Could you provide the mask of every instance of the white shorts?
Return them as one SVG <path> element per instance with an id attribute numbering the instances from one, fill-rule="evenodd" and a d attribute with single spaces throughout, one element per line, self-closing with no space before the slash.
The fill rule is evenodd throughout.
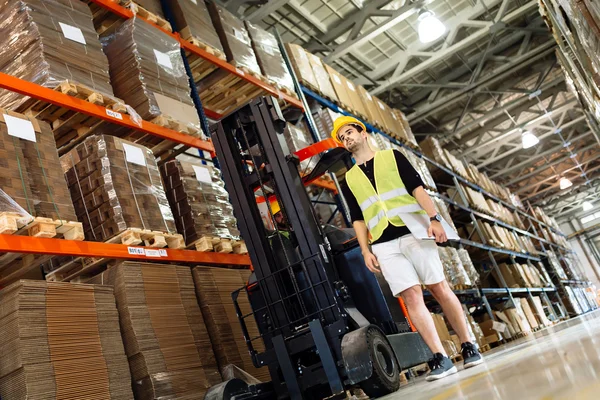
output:
<path id="1" fill-rule="evenodd" d="M 381 243 L 377 243 L 372 246 L 372 253 L 377 257 L 382 273 L 389 285 L 394 296 L 399 296 L 401 292 L 411 287 L 422 283 L 426 285 L 434 284 L 442 282 L 445 278 L 443 266 L 440 259 L 436 243 L 432 240 L 418 240 L 413 235 L 409 234 L 393 240 Z"/>

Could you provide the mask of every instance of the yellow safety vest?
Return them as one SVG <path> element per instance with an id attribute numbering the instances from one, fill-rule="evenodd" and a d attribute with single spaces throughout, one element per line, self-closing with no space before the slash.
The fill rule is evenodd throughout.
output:
<path id="1" fill-rule="evenodd" d="M 425 212 L 412 195 L 408 193 L 400 176 L 393 150 L 376 151 L 374 159 L 374 174 L 377 191 L 360 167 L 356 165 L 346 173 L 346 181 L 351 191 L 355 197 L 362 211 L 367 226 L 369 230 L 370 242 L 377 241 L 390 223 L 395 226 L 406 226 L 398 214 L 407 213 L 421 213 Z"/>

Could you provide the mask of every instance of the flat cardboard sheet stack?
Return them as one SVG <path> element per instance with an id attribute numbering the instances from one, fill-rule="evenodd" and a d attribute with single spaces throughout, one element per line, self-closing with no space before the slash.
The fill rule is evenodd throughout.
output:
<path id="1" fill-rule="evenodd" d="M 286 126 L 283 134 L 290 154 L 314 144 L 312 137 L 308 131 L 302 128 L 286 122 Z M 299 167 L 301 175 L 309 174 L 316 165 L 320 157 L 316 156 L 300 162 Z"/>
<path id="2" fill-rule="evenodd" d="M 159 17 L 164 18 L 163 10 L 161 4 L 161 0 L 120 0 L 120 4 L 128 6 L 132 4 L 130 3 L 135 3 L 143 8 Z"/>
<path id="3" fill-rule="evenodd" d="M 48 124 L 19 114 L 0 109 L 0 190 L 0 212 L 14 212 L 20 215 L 38 217 L 45 217 L 57 220 L 76 221 L 76 215 L 66 183 L 60 167 L 60 163 L 52 130 Z"/>
<path id="4" fill-rule="evenodd" d="M 0 365 L 0 394 L 3 399 L 17 400 L 34 399 L 68 399 L 79 398 L 103 400 L 129 400 L 133 398 L 129 369 L 123 346 L 112 287 L 22 280 L 14 283 L 0 292 L 0 334 L 2 338 Z"/>
<path id="5" fill-rule="evenodd" d="M 173 213 L 178 232 L 183 235 L 188 245 L 204 236 L 217 237 L 232 239 L 239 239 L 240 233 L 237 227 L 237 221 L 233 214 L 233 208 L 229 201 L 229 195 L 224 188 L 224 183 L 220 177 L 218 171 L 212 167 L 201 164 L 175 160 L 164 163 L 161 169 L 167 197 Z"/>
<path id="6" fill-rule="evenodd" d="M 167 2 L 173 11 L 175 28 L 184 39 L 188 39 L 192 38 L 198 43 L 203 44 L 223 54 L 224 51 L 217 33 L 213 25 L 206 3 L 202 0 L 168 0 Z"/>
<path id="7" fill-rule="evenodd" d="M 214 26 L 219 37 L 228 61 L 237 67 L 247 69 L 248 72 L 261 77 L 261 70 L 251 43 L 250 37 L 243 21 L 238 18 L 226 9 L 217 5 L 213 2 L 209 2 L 208 9 Z"/>
<path id="8" fill-rule="evenodd" d="M 299 81 L 310 89 L 319 91 L 319 84 L 312 67 L 311 64 L 308 53 L 304 48 L 296 44 L 290 43 L 285 44 L 286 51 Z"/>
<path id="9" fill-rule="evenodd" d="M 124 262 L 110 268 L 100 275 L 92 279 L 91 283 L 114 286 L 116 301 L 126 354 L 128 358 L 136 399 L 202 399 L 207 389 L 221 381 L 212 347 L 195 294 L 190 267 L 131 262 Z"/>
<path id="10" fill-rule="evenodd" d="M 211 338 L 219 367 L 223 373 L 228 364 L 233 364 L 263 382 L 269 381 L 270 377 L 267 368 L 255 368 L 250 357 L 232 299 L 231 293 L 246 285 L 251 274 L 250 270 L 237 270 L 199 266 L 193 269 L 193 274 L 196 287 L 197 295 L 207 328 Z M 243 290 L 237 300 L 244 315 L 251 312 L 249 301 Z M 258 328 L 252 315 L 245 320 L 250 335 L 252 339 L 258 336 Z M 255 349 L 259 352 L 264 351 L 262 339 L 257 339 L 252 342 Z"/>
<path id="11" fill-rule="evenodd" d="M 277 87 L 285 89 L 291 93 L 295 93 L 294 83 L 281 53 L 277 40 L 274 35 L 266 31 L 259 26 L 246 21 L 245 24 L 250 37 L 252 41 L 252 46 L 262 73 L 267 79 Z"/>
<path id="12" fill-rule="evenodd" d="M 146 148 L 108 135 L 90 137 L 61 158 L 62 169 L 65 174 L 78 219 L 83 225 L 87 240 L 105 241 L 129 228 L 136 228 L 169 233 L 176 233 L 175 223 L 162 184 L 159 170 L 152 152 Z"/>
<path id="13" fill-rule="evenodd" d="M 189 83 L 181 55 L 179 42 L 166 34 L 139 19 L 135 18 L 127 21 L 120 26 L 116 33 L 106 39 L 104 49 L 109 61 L 111 80 L 115 94 L 135 109 L 142 118 L 149 121 L 159 117 L 170 119 L 182 125 L 189 133 L 200 134 L 200 123 L 190 95 Z"/>
<path id="14" fill-rule="evenodd" d="M 92 21 L 92 15 L 89 8 L 84 2 L 68 0 L 13 0 L 0 2 L 0 31 L 5 39 L 0 49 L 0 72 L 8 74 L 47 87 L 53 88 L 66 80 L 80 84 L 105 95 L 113 96 L 108 71 L 108 63 L 103 51 Z M 3 90 L 0 94 L 0 106 L 14 109 L 28 99 L 17 93 Z"/>

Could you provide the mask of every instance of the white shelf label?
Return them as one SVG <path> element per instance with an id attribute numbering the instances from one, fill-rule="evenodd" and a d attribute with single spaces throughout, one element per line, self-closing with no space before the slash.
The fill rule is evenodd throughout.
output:
<path id="1" fill-rule="evenodd" d="M 144 152 L 141 148 L 124 143 L 123 142 L 123 146 L 125 153 L 126 157 L 126 161 L 137 165 L 146 166 L 146 161 Z"/>
<path id="2" fill-rule="evenodd" d="M 68 39 L 85 45 L 86 41 L 82 31 L 78 28 L 70 25 L 59 22 L 59 24 L 63 33 L 64 37 Z"/>
<path id="3" fill-rule="evenodd" d="M 348 88 L 352 90 L 353 91 L 355 91 L 354 85 L 349 81 L 347 81 L 347 84 Z"/>
<path id="4" fill-rule="evenodd" d="M 246 40 L 245 35 L 244 36 L 243 32 L 237 29 L 233 28 L 235 37 L 240 41 L 244 42 L 245 44 Z"/>
<path id="5" fill-rule="evenodd" d="M 242 70 L 238 68 L 236 68 L 236 72 L 241 75 L 244 76 L 245 74 L 246 73 Z"/>
<path id="6" fill-rule="evenodd" d="M 366 92 L 366 95 L 369 101 L 372 101 L 372 95 L 371 97 L 370 93 Z"/>
<path id="7" fill-rule="evenodd" d="M 193 165 L 194 173 L 195 171 L 196 178 L 199 182 L 210 183 L 212 183 L 212 178 L 211 178 L 209 169 L 205 167 L 197 165 Z"/>
<path id="8" fill-rule="evenodd" d="M 106 109 L 106 113 L 107 115 L 120 120 L 123 120 L 122 114 L 118 112 L 113 111 L 108 109 Z"/>
<path id="9" fill-rule="evenodd" d="M 378 102 L 379 106 L 381 110 L 385 110 L 385 108 L 383 104 L 384 103 Z"/>
<path id="10" fill-rule="evenodd" d="M 161 257 L 167 257 L 168 255 L 167 250 L 165 249 L 159 249 L 159 253 Z"/>
<path id="11" fill-rule="evenodd" d="M 4 119 L 8 130 L 8 135 L 16 137 L 29 141 L 36 142 L 35 130 L 31 121 L 24 119 L 15 117 L 5 114 L 3 114 Z"/>
<path id="12" fill-rule="evenodd" d="M 144 249 L 146 257 L 161 257 L 160 252 L 158 249 Z"/>
<path id="13" fill-rule="evenodd" d="M 169 55 L 158 50 L 154 49 L 155 56 L 158 63 L 164 67 L 172 70 L 173 69 L 173 65 L 172 63 Z"/>
<path id="14" fill-rule="evenodd" d="M 135 255 L 145 255 L 145 249 L 140 247 L 128 247 L 128 254 Z"/>
<path id="15" fill-rule="evenodd" d="M 198 4 L 197 1 L 198 0 L 191 0 L 196 6 Z"/>
<path id="16" fill-rule="evenodd" d="M 340 79 L 337 75 L 333 75 L 333 77 L 335 81 L 337 84 L 341 84 L 342 83 Z"/>

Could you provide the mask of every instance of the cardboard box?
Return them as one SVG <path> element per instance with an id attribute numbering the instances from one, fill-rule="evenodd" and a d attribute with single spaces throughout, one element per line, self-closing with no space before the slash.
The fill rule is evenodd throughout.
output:
<path id="1" fill-rule="evenodd" d="M 296 44 L 290 43 L 286 43 L 285 46 L 293 68 L 297 77 L 302 84 L 312 90 L 318 90 L 319 88 L 318 82 L 313 71 L 308 55 L 305 49 Z"/>
<path id="2" fill-rule="evenodd" d="M 331 81 L 330 76 L 326 69 L 324 64 L 321 59 L 317 56 L 309 52 L 306 52 L 316 80 L 318 86 L 319 91 L 324 95 L 334 100 L 339 100 L 333 87 Z"/>
<path id="3" fill-rule="evenodd" d="M 438 335 L 442 341 L 446 340 L 451 341 L 451 338 L 445 321 L 444 316 L 439 314 L 431 313 Z"/>
<path id="4" fill-rule="evenodd" d="M 376 102 L 376 98 L 369 93 L 363 86 L 358 86 L 359 95 L 360 95 L 364 102 L 368 116 L 368 121 L 372 124 L 376 126 L 385 126 L 385 121 L 384 121 L 379 108 Z"/>
<path id="5" fill-rule="evenodd" d="M 354 109 L 353 100 L 348 92 L 348 88 L 345 84 L 345 77 L 338 72 L 333 68 L 326 64 L 324 64 L 325 69 L 329 75 L 330 81 L 335 91 L 338 100 L 342 107 L 343 108 L 352 113 Z"/>
<path id="6" fill-rule="evenodd" d="M 520 298 L 521 306 L 521 307 L 526 318 L 529 324 L 532 329 L 537 329 L 539 326 L 538 321 L 535 317 L 535 316 L 530 307 L 527 299 L 525 298 Z"/>
<path id="7" fill-rule="evenodd" d="M 224 50 L 215 28 L 213 25 L 208 9 L 204 1 L 190 0 L 167 0 L 171 10 L 173 11 L 174 23 L 176 29 L 183 38 L 187 40 L 193 38 L 197 41 L 206 45 L 213 49 L 217 50 L 224 56 Z"/>

